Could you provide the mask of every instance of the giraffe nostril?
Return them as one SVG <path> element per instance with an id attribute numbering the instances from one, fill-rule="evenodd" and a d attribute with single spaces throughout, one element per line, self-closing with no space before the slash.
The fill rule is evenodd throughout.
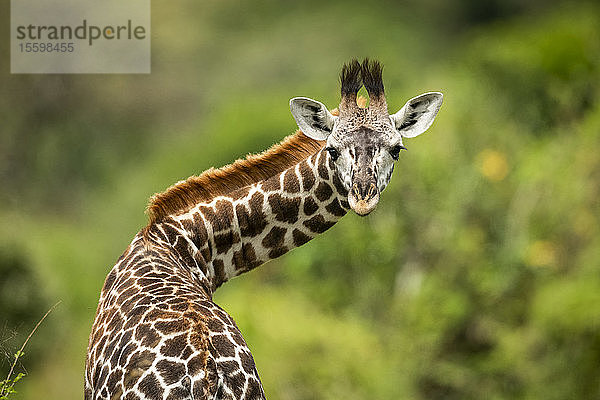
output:
<path id="1" fill-rule="evenodd" d="M 352 195 L 358 200 L 367 200 L 376 196 L 378 190 L 375 183 L 368 183 L 359 181 L 352 185 Z"/>
<path id="2" fill-rule="evenodd" d="M 377 189 L 375 185 L 376 184 L 371 183 L 369 190 L 368 195 L 369 198 L 375 195 Z"/>

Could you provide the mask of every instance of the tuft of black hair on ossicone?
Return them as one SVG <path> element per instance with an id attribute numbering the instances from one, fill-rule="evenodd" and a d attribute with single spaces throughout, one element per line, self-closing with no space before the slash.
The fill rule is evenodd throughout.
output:
<path id="1" fill-rule="evenodd" d="M 341 93 L 343 97 L 350 95 L 356 95 L 360 89 L 362 85 L 361 78 L 361 65 L 357 59 L 353 59 L 348 63 L 343 65 L 340 75 L 341 89 Z"/>
<path id="2" fill-rule="evenodd" d="M 382 72 L 383 66 L 378 61 L 365 58 L 362 63 L 361 67 L 361 71 L 362 81 L 366 89 L 370 96 L 378 97 L 384 93 L 384 88 L 382 76 Z"/>

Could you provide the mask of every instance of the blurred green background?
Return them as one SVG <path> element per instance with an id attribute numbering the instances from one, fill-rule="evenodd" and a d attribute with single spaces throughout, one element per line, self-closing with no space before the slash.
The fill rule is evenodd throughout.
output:
<path id="1" fill-rule="evenodd" d="M 148 75 L 9 75 L 9 1 L 1 0 L 0 126 L 0 376 L 6 375 L 12 355 L 44 312 L 58 300 L 63 301 L 34 335 L 18 369 L 29 374 L 18 385 L 16 399 L 81 399 L 87 340 L 104 277 L 137 231 L 145 224 L 144 208 L 150 195 L 185 177 L 264 149 L 296 129 L 287 104 L 292 96 L 311 96 L 334 108 L 339 100 L 337 75 L 342 64 L 354 56 L 381 59 L 390 111 L 397 111 L 407 99 L 430 89 L 445 92 L 445 102 L 430 132 L 409 142 L 376 212 L 364 219 L 351 214 L 315 241 L 218 289 L 215 299 L 236 319 L 252 350 L 269 399 L 600 399 L 600 7 L 593 1 L 493 0 L 409 0 L 401 3 L 354 1 L 212 1 L 152 2 L 152 73 Z"/>

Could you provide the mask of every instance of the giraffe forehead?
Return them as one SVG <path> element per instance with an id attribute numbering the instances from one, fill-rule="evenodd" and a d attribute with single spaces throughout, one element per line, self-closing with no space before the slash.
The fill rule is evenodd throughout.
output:
<path id="1" fill-rule="evenodd" d="M 332 142 L 336 143 L 343 148 L 348 148 L 354 156 L 363 155 L 374 156 L 379 148 L 384 147 L 389 143 L 394 141 L 394 133 L 386 128 L 382 128 L 374 129 L 373 127 L 361 126 L 357 129 L 338 133 Z"/>
<path id="2" fill-rule="evenodd" d="M 377 109 L 365 108 L 358 107 L 350 113 L 344 114 L 338 119 L 338 125 L 347 129 L 356 129 L 362 126 L 371 127 L 375 129 L 385 127 L 392 127 L 392 123 L 390 117 L 387 113 L 384 113 Z"/>
<path id="3" fill-rule="evenodd" d="M 389 115 L 374 111 L 368 108 L 358 108 L 356 111 L 349 115 L 339 119 L 332 133 L 332 139 L 340 145 L 345 147 L 360 146 L 381 146 L 391 142 L 396 141 L 398 134 L 393 125 Z"/>

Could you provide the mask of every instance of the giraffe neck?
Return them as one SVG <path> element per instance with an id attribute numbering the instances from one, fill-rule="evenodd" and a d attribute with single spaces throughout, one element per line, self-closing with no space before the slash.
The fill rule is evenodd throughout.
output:
<path id="1" fill-rule="evenodd" d="M 347 192 L 333 171 L 327 152 L 322 150 L 280 173 L 269 178 L 237 190 L 225 196 L 218 196 L 208 202 L 200 202 L 184 213 L 170 216 L 150 227 L 150 235 L 174 248 L 184 265 L 194 271 L 210 294 L 228 280 L 302 245 L 334 225 L 348 211 Z"/>

